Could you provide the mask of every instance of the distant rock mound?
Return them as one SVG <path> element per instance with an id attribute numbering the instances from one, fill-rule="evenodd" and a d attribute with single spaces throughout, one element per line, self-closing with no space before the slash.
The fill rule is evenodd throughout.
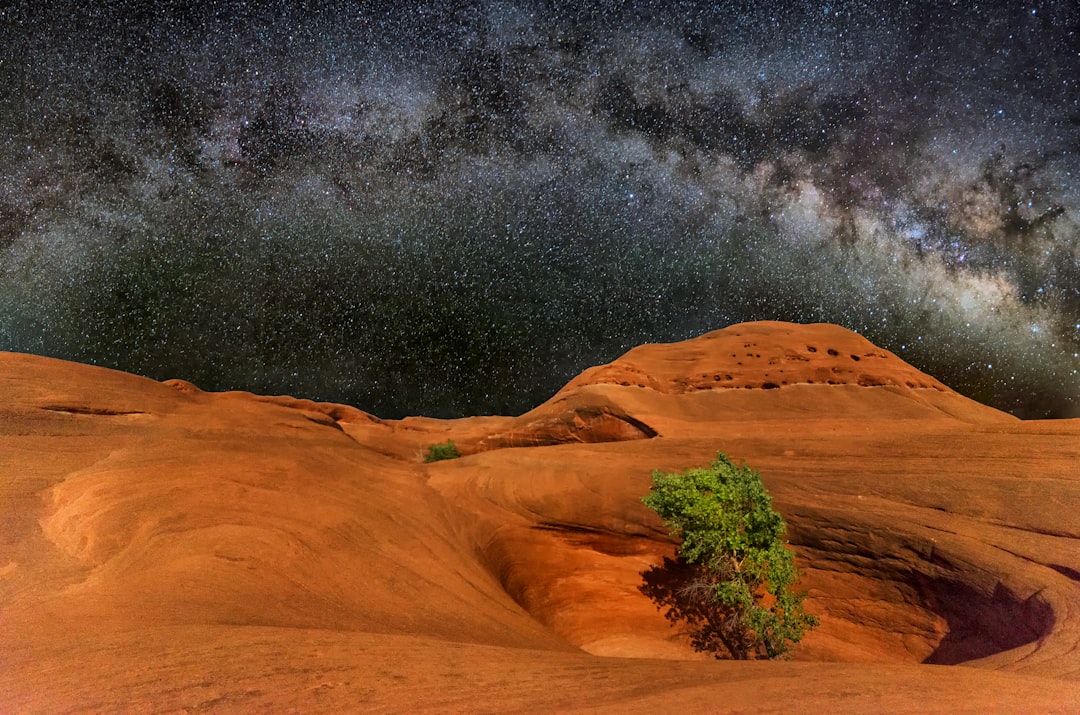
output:
<path id="1" fill-rule="evenodd" d="M 677 343 L 644 345 L 633 349 L 612 363 L 587 370 L 568 384 L 562 392 L 572 391 L 587 385 L 606 384 L 642 387 L 668 394 L 682 394 L 695 391 L 732 388 L 775 389 L 795 385 L 856 385 L 866 387 L 893 386 L 951 392 L 948 387 L 910 365 L 892 353 L 877 347 L 860 335 L 838 326 L 827 324 L 808 325 L 763 321 L 736 325 Z"/>
<path id="2" fill-rule="evenodd" d="M 817 387 L 882 387 L 905 393 L 932 392 L 919 398 L 887 396 L 842 398 L 837 391 L 810 400 L 801 392 L 769 407 L 774 417 L 794 411 L 798 419 L 807 419 L 810 404 L 819 403 L 826 415 L 882 411 L 911 418 L 972 413 L 975 419 L 1011 419 L 1005 415 L 971 401 L 887 351 L 877 347 L 858 334 L 832 324 L 804 325 L 776 322 L 759 322 L 736 325 L 677 343 L 644 345 L 633 349 L 611 363 L 586 370 L 545 403 L 517 418 L 487 419 L 483 422 L 455 421 L 456 443 L 463 454 L 515 447 L 545 446 L 572 443 L 601 443 L 648 439 L 684 428 L 670 426 L 671 422 L 709 423 L 743 411 L 732 391 Z M 696 395 L 693 403 L 650 399 L 654 396 Z M 433 421 L 431 427 L 445 430 L 447 423 Z M 405 420 L 413 428 L 419 423 Z"/>

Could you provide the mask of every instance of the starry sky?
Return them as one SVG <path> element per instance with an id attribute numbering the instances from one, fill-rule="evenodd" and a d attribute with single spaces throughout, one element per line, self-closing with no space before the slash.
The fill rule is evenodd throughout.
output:
<path id="1" fill-rule="evenodd" d="M 242 389 L 348 403 L 384 417 L 521 413 L 545 400 L 574 375 L 642 343 L 680 340 L 741 321 L 761 319 L 836 323 L 857 331 L 968 396 L 1024 417 L 1080 417 L 1080 6 L 1073 0 L 982 2 L 887 0 L 843 2 L 477 0 L 469 2 L 59 2 L 0 2 L 0 347 L 107 366 L 160 379 L 182 377 L 206 389 Z"/>

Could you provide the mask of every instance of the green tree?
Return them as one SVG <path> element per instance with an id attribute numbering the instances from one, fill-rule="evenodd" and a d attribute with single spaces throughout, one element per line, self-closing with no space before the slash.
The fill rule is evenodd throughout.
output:
<path id="1" fill-rule="evenodd" d="M 679 570 L 678 587 L 647 574 L 645 592 L 669 606 L 668 618 L 688 621 L 695 629 L 693 639 L 696 648 L 722 654 L 725 649 L 735 659 L 781 656 L 819 621 L 803 611 L 804 594 L 790 589 L 800 574 L 794 564 L 794 555 L 784 540 L 786 529 L 782 516 L 772 508 L 772 501 L 758 473 L 744 464 L 739 466 L 721 452 L 710 467 L 666 474 L 654 471 L 651 491 L 641 500 L 663 518 L 673 536 L 682 540 L 678 550 L 682 563 L 669 562 L 666 568 Z"/>
<path id="2" fill-rule="evenodd" d="M 424 461 L 428 463 L 450 459 L 454 459 L 461 456 L 457 449 L 454 441 L 448 439 L 447 442 L 430 445 Z"/>

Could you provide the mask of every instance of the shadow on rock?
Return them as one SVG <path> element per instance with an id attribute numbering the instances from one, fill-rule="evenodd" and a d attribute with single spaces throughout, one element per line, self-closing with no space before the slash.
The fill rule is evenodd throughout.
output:
<path id="1" fill-rule="evenodd" d="M 685 560 L 664 557 L 664 562 L 643 572 L 643 582 L 639 590 L 653 601 L 673 625 L 685 627 L 695 651 L 713 653 L 718 659 L 747 659 L 753 656 L 752 644 L 745 636 L 745 630 L 734 612 L 718 603 L 713 596 L 717 578 L 701 565 L 688 564 Z"/>
<path id="2" fill-rule="evenodd" d="M 961 582 L 938 581 L 924 588 L 929 605 L 946 619 L 949 630 L 935 650 L 924 662 L 928 664 L 949 665 L 958 664 L 986 657 L 1034 642 L 1052 630 L 1054 623 L 1054 614 L 1049 604 L 1037 593 L 1025 600 L 999 582 L 990 595 Z"/>

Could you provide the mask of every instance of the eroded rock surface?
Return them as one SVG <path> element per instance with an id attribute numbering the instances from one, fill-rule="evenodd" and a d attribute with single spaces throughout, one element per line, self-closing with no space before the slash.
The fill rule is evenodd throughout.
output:
<path id="1" fill-rule="evenodd" d="M 1080 421 L 1023 422 L 968 400 L 860 337 L 836 326 L 757 323 L 733 327 L 678 344 L 641 346 L 611 364 L 586 371 L 545 404 L 519 417 L 384 421 L 349 407 L 241 393 L 206 393 L 183 381 L 163 382 L 32 356 L 0 353 L 0 705 L 5 711 L 425 709 L 651 711 L 661 707 L 870 711 L 1049 710 L 1080 702 L 1080 520 Z M 681 469 L 709 462 L 719 449 L 758 468 L 786 519 L 819 627 L 795 650 L 793 663 L 721 663 L 693 651 L 681 627 L 669 623 L 643 591 L 644 578 L 675 549 L 657 518 L 640 503 L 654 469 Z M 450 438 L 461 447 L 461 459 L 424 465 L 425 448 Z M 974 665 L 934 670 L 923 663 Z"/>

